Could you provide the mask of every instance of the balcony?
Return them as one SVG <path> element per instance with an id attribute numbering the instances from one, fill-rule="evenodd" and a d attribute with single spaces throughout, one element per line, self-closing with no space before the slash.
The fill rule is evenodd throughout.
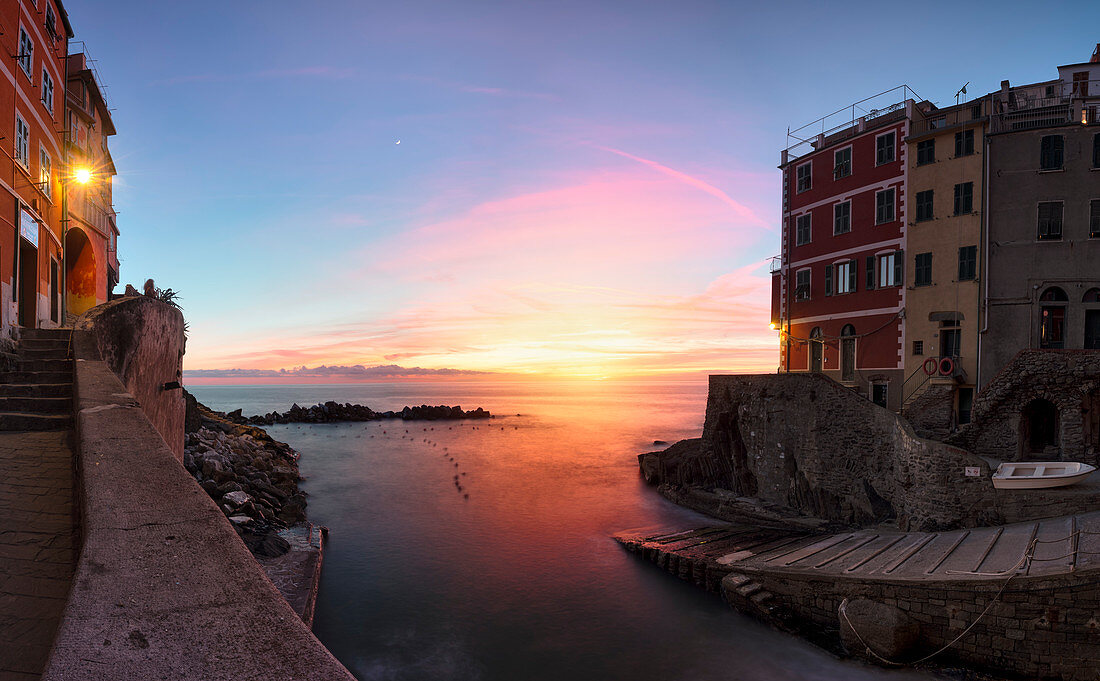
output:
<path id="1" fill-rule="evenodd" d="M 994 95 L 990 132 L 998 133 L 1074 124 L 1094 125 L 1100 123 L 1100 81 L 1079 80 L 1075 81 L 1058 80 L 1001 91 Z"/>
<path id="2" fill-rule="evenodd" d="M 782 165 L 867 131 L 905 118 L 907 100 L 920 98 L 907 86 L 903 85 L 854 103 L 797 129 L 788 131 L 786 148 L 782 152 Z"/>

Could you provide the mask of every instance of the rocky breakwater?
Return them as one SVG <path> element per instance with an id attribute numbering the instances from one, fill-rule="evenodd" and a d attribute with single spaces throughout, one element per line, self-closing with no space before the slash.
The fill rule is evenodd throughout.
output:
<path id="1" fill-rule="evenodd" d="M 464 411 L 461 406 L 431 405 L 406 406 L 400 411 L 377 412 L 363 405 L 330 401 L 305 408 L 295 404 L 286 412 L 280 413 L 276 411 L 263 415 L 244 416 L 240 409 L 224 414 L 225 419 L 241 425 L 267 425 L 293 423 L 315 423 L 368 421 L 398 418 L 404 420 L 440 420 L 485 419 L 492 418 L 491 413 L 479 407 L 473 410 Z"/>

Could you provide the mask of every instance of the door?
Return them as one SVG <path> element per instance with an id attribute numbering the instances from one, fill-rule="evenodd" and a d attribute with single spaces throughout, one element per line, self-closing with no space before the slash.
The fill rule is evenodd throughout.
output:
<path id="1" fill-rule="evenodd" d="M 37 319 L 37 283 L 38 275 L 37 266 L 38 250 L 20 237 L 19 274 L 19 296 L 18 315 L 20 327 L 29 328 L 35 328 Z"/>
<path id="2" fill-rule="evenodd" d="M 816 328 L 811 331 L 810 344 L 810 368 L 811 372 L 820 373 L 823 367 L 823 343 L 821 340 L 821 332 L 820 328 Z"/>
<path id="3" fill-rule="evenodd" d="M 1100 349 L 1100 310 L 1094 309 L 1085 310 L 1085 332 L 1084 349 Z"/>
<path id="4" fill-rule="evenodd" d="M 57 259 L 50 258 L 50 287 L 49 291 L 50 305 L 50 317 L 53 322 L 58 323 L 60 311 L 59 266 Z"/>
<path id="5" fill-rule="evenodd" d="M 872 393 L 872 402 L 887 409 L 888 403 L 888 383 L 875 383 L 871 385 Z"/>

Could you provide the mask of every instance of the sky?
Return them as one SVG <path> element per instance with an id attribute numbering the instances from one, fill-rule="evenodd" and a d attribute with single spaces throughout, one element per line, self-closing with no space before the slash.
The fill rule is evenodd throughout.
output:
<path id="1" fill-rule="evenodd" d="M 423 1 L 302 3 L 277 0 L 179 3 L 69 0 L 65 7 L 106 88 L 118 135 L 112 138 L 122 286 L 147 279 L 179 292 L 190 330 L 185 365 L 191 376 L 324 376 L 327 380 L 460 375 L 470 372 L 590 378 L 774 371 L 778 360 L 777 333 L 769 329 L 769 259 L 779 252 L 780 175 L 776 167 L 789 130 L 904 82 L 925 99 L 946 106 L 965 82 L 972 97 L 998 88 L 1002 78 L 1019 84 L 1053 78 L 1058 64 L 1086 61 L 1100 37 L 1100 5 L 1092 1 L 1039 6 L 1032 3 L 856 3 Z"/>

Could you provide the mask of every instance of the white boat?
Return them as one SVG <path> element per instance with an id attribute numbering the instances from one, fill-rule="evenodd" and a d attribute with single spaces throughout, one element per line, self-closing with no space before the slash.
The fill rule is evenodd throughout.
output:
<path id="1" fill-rule="evenodd" d="M 992 477 L 993 487 L 1001 489 L 1034 489 L 1067 486 L 1081 481 L 1096 470 L 1095 466 L 1078 462 L 1044 461 L 1033 461 L 1029 462 L 1002 462 Z"/>

